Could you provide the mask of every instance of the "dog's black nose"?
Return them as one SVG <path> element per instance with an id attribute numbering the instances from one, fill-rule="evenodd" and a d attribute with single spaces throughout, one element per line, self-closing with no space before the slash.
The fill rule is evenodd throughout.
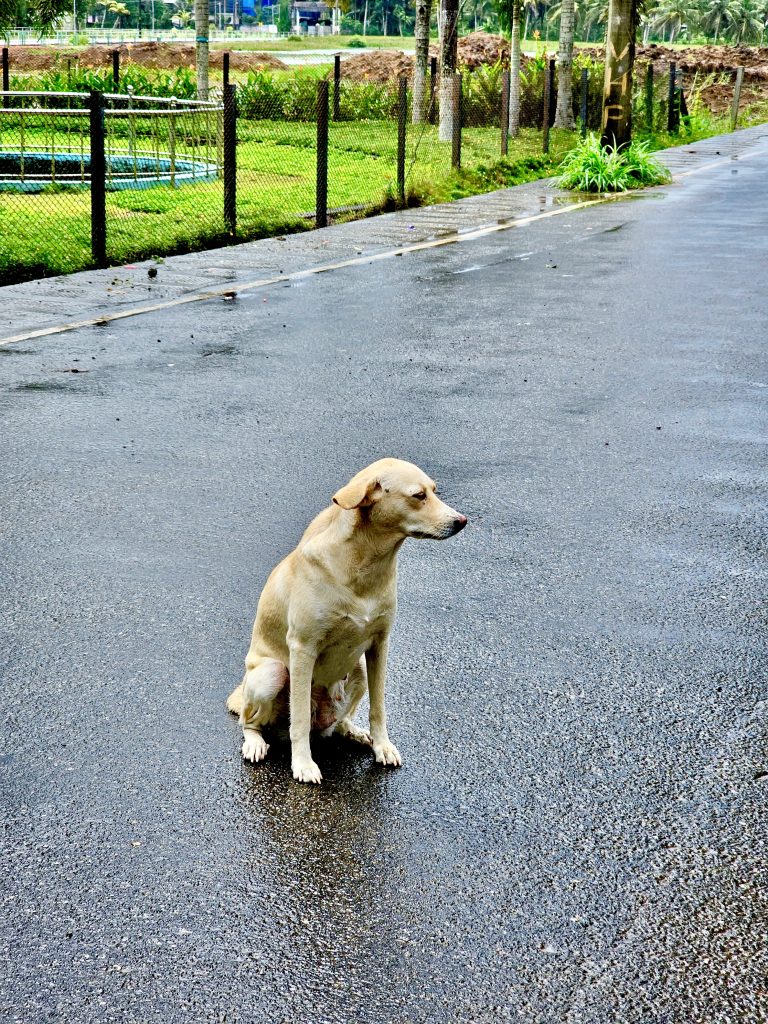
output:
<path id="1" fill-rule="evenodd" d="M 453 533 L 455 534 L 459 532 L 466 526 L 468 521 L 466 516 L 459 514 L 454 521 L 453 526 Z"/>

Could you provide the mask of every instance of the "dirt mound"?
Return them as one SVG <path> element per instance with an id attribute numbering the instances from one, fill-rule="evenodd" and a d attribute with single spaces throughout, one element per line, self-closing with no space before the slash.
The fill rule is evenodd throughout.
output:
<path id="1" fill-rule="evenodd" d="M 399 51 L 389 50 L 379 50 L 375 52 L 359 54 L 342 61 L 341 66 L 341 74 L 344 79 L 355 82 L 370 82 L 378 84 L 385 84 L 403 75 L 411 78 L 413 67 L 413 58 Z"/>
<path id="2" fill-rule="evenodd" d="M 459 39 L 458 44 L 458 58 L 461 65 L 471 70 L 481 65 L 494 64 L 500 61 L 506 66 L 509 62 L 510 52 L 510 42 L 502 36 L 477 31 Z"/>
<path id="3" fill-rule="evenodd" d="M 41 71 L 69 61 L 78 63 L 81 67 L 98 68 L 111 66 L 113 50 L 119 50 L 121 63 L 130 63 L 153 69 L 173 69 L 183 66 L 195 67 L 195 47 L 191 44 L 161 44 L 154 42 L 137 42 L 113 46 L 102 46 L 96 45 L 83 48 L 67 48 L 36 46 L 11 46 L 9 57 L 12 72 Z M 266 68 L 283 69 L 287 66 L 276 57 L 265 53 L 233 52 L 230 57 L 230 67 L 234 70 L 253 70 Z M 220 68 L 223 62 L 223 51 L 210 50 L 210 66 Z"/>
<path id="4" fill-rule="evenodd" d="M 704 105 L 715 115 L 723 114 L 731 110 L 734 92 L 733 85 L 726 83 L 724 84 L 715 84 L 704 87 L 701 91 L 701 98 Z M 765 88 L 758 85 L 746 86 L 742 88 L 740 106 L 742 110 L 751 104 L 755 104 L 765 100 L 767 92 Z"/>
<path id="5" fill-rule="evenodd" d="M 698 71 L 702 73 L 725 72 L 733 70 L 740 66 L 749 69 L 768 66 L 768 47 L 726 46 L 704 46 L 680 50 L 676 50 L 660 45 L 653 45 L 637 47 L 636 58 L 644 62 L 651 61 L 667 65 L 673 61 L 685 72 Z"/>
<path id="6" fill-rule="evenodd" d="M 395 80 L 401 75 L 412 76 L 414 57 L 392 49 L 360 54 L 342 61 L 341 72 L 343 78 L 356 82 L 372 82 L 383 84 Z M 491 65 L 500 61 L 506 68 L 509 64 L 509 43 L 504 37 L 482 32 L 476 32 L 458 40 L 458 59 L 461 66 L 472 70 L 484 65 Z M 430 48 L 430 57 L 439 57 L 439 50 L 435 43 Z M 522 55 L 522 67 L 531 59 Z"/>

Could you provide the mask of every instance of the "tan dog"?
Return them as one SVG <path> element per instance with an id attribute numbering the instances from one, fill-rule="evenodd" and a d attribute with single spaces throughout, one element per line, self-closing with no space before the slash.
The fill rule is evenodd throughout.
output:
<path id="1" fill-rule="evenodd" d="M 322 777 L 310 751 L 310 730 L 334 731 L 372 747 L 378 764 L 400 766 L 401 756 L 388 737 L 384 699 L 388 641 L 396 610 L 396 567 L 398 550 L 407 538 L 444 539 L 462 530 L 468 520 L 436 497 L 436 483 L 415 465 L 395 459 L 381 459 L 363 470 L 333 496 L 333 504 L 320 513 L 306 530 L 297 548 L 273 570 L 260 597 L 243 681 L 227 700 L 228 709 L 240 716 L 244 737 L 242 755 L 254 763 L 264 758 L 269 750 L 260 730 L 289 713 L 293 776 L 297 781 L 319 783 Z M 368 686 L 370 707 L 370 734 L 354 725 L 351 719 Z"/>

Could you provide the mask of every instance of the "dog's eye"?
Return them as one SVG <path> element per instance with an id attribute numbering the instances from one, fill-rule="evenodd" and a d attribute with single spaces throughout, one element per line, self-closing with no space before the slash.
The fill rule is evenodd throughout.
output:
<path id="1" fill-rule="evenodd" d="M 414 498 L 421 501 L 426 500 L 427 494 L 426 496 L 426 492 L 422 491 L 413 495 Z"/>

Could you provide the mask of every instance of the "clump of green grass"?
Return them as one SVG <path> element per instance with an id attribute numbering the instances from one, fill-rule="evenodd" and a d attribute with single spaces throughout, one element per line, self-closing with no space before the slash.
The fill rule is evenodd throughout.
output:
<path id="1" fill-rule="evenodd" d="M 603 147 L 596 134 L 591 133 L 567 154 L 560 166 L 559 186 L 573 190 L 598 193 L 617 192 L 666 183 L 671 179 L 669 173 L 651 154 L 646 142 L 634 143 L 622 149 L 609 146 Z"/>

